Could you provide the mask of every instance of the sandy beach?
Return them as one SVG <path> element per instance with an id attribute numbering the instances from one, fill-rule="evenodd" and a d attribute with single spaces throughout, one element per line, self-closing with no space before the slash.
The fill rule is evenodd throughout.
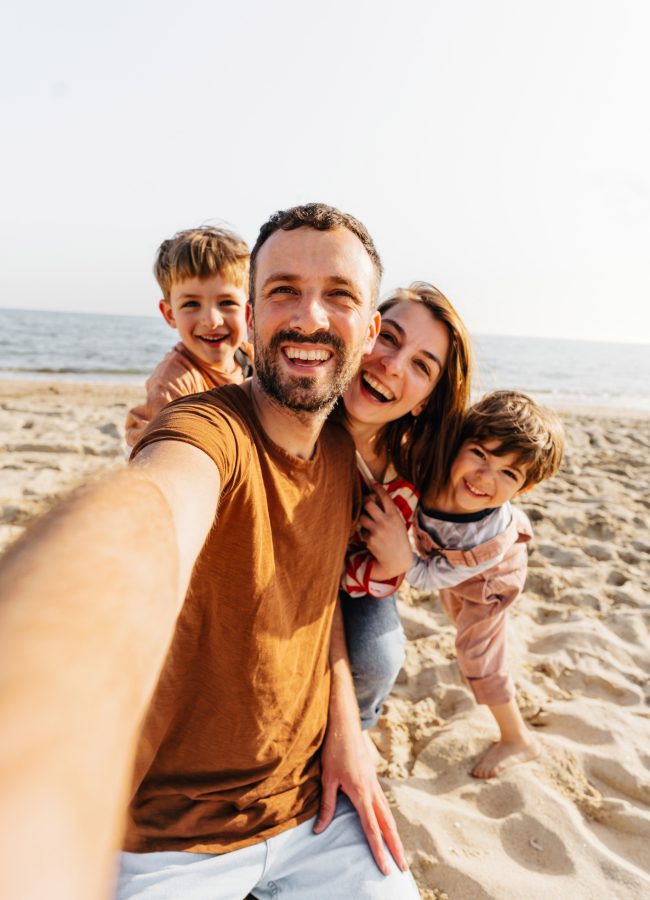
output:
<path id="1" fill-rule="evenodd" d="M 476 706 L 456 667 L 453 632 L 434 598 L 403 588 L 400 609 L 409 641 L 406 664 L 376 735 L 382 751 L 381 772 L 423 897 L 456 900 L 547 900 L 550 894 L 571 899 L 650 897 L 650 650 L 650 416 L 587 410 L 564 413 L 569 448 L 560 476 L 526 495 L 523 505 L 535 527 L 526 591 L 511 615 L 510 652 L 521 707 L 542 746 L 542 757 L 491 782 L 470 777 L 471 762 L 497 735 L 488 710 Z M 140 387 L 0 380 L 0 548 L 5 546 L 61 493 L 99 471 L 124 465 L 123 422 L 127 409 L 143 395 Z"/>

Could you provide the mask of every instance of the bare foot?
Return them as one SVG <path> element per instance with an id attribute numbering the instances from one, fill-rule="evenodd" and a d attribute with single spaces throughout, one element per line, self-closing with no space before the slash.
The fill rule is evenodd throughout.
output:
<path id="1" fill-rule="evenodd" d="M 488 749 L 479 759 L 471 772 L 472 776 L 479 778 L 491 778 L 499 775 L 508 769 L 520 764 L 533 760 L 539 755 L 541 749 L 539 743 L 531 737 L 523 741 L 509 742 L 499 741 L 491 745 Z"/>

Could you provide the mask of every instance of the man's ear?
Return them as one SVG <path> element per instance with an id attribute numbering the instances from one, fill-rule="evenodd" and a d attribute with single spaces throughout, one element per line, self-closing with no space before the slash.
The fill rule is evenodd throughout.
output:
<path id="1" fill-rule="evenodd" d="M 254 333 L 254 311 L 252 305 L 249 300 L 246 305 L 245 314 L 249 341 L 252 342 Z"/>
<path id="2" fill-rule="evenodd" d="M 158 306 L 160 311 L 168 325 L 173 328 L 177 328 L 176 324 L 175 319 L 171 305 L 165 300 L 161 299 Z"/>
<path id="3" fill-rule="evenodd" d="M 363 354 L 366 355 L 370 353 L 374 347 L 381 325 L 381 315 L 377 310 L 371 317 L 369 322 L 367 335 L 363 347 Z"/>

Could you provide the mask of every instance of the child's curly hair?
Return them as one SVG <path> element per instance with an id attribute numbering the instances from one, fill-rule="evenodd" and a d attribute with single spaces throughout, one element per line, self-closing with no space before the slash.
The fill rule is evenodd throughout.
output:
<path id="1" fill-rule="evenodd" d="M 469 409 L 461 427 L 457 449 L 466 441 L 471 440 L 483 444 L 498 440 L 500 446 L 491 452 L 498 456 L 514 453 L 518 462 L 526 471 L 526 479 L 523 487 L 536 484 L 556 474 L 561 465 L 564 448 L 564 431 L 561 421 L 555 412 L 539 405 L 525 394 L 515 391 L 497 391 L 488 394 Z"/>

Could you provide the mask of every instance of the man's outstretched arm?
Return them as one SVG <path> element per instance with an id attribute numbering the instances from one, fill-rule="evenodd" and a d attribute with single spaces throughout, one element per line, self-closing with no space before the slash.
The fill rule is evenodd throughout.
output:
<path id="1" fill-rule="evenodd" d="M 139 725 L 159 675 L 196 556 L 214 519 L 220 484 L 217 468 L 203 452 L 182 443 L 162 442 L 146 448 L 130 469 L 74 493 L 28 530 L 0 561 L 0 765 L 0 897 L 79 900 L 109 896 L 115 851 L 119 846 Z"/>

